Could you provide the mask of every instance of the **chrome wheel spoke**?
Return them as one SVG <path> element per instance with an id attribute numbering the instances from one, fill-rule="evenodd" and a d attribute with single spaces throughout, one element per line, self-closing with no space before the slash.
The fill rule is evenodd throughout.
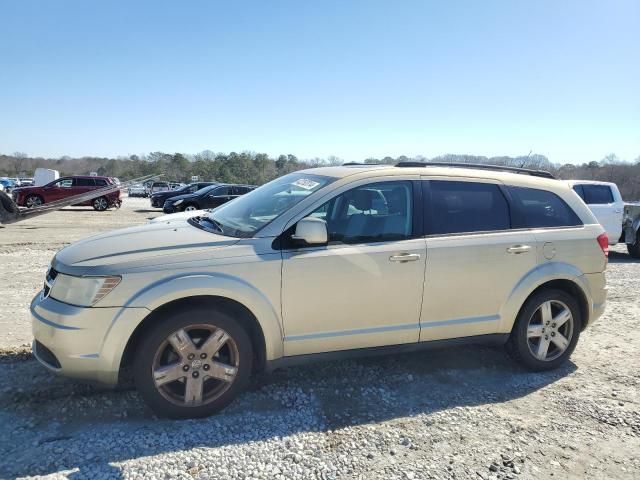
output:
<path id="1" fill-rule="evenodd" d="M 571 319 L 571 312 L 567 309 L 565 308 L 558 314 L 554 317 L 553 318 L 553 324 L 554 322 L 556 328 L 560 328 L 563 325 L 569 320 Z"/>
<path id="2" fill-rule="evenodd" d="M 206 372 L 208 376 L 213 378 L 227 382 L 231 382 L 235 377 L 237 373 L 237 368 L 235 367 L 218 362 L 211 362 L 211 368 Z"/>
<path id="3" fill-rule="evenodd" d="M 203 393 L 203 382 L 202 377 L 194 377 L 190 375 L 186 379 L 185 393 L 184 400 L 186 404 L 193 405 L 198 405 L 202 403 Z"/>
<path id="4" fill-rule="evenodd" d="M 167 339 L 176 352 L 181 356 L 185 354 L 196 349 L 194 344 L 187 332 L 183 328 L 174 333 Z"/>
<path id="5" fill-rule="evenodd" d="M 556 335 L 551 337 L 551 341 L 555 344 L 558 349 L 562 352 L 567 348 L 569 344 L 569 340 L 566 337 L 559 333 L 556 333 Z"/>
<path id="6" fill-rule="evenodd" d="M 224 330 L 218 329 L 211 334 L 200 348 L 200 351 L 207 353 L 209 357 L 212 357 L 219 352 L 219 351 L 225 344 L 229 340 L 229 336 Z"/>
<path id="7" fill-rule="evenodd" d="M 181 379 L 185 376 L 185 372 L 184 372 L 180 363 L 175 363 L 173 364 L 164 366 L 156 368 L 153 373 L 155 383 L 159 386 Z"/>
<path id="8" fill-rule="evenodd" d="M 548 349 L 550 344 L 550 340 L 546 337 L 540 337 L 540 341 L 538 345 L 536 354 L 537 358 L 541 360 L 545 360 L 547 355 Z"/>
<path id="9" fill-rule="evenodd" d="M 527 330 L 527 338 L 534 338 L 541 337 L 542 335 L 543 326 L 541 325 L 529 325 L 528 329 Z"/>
<path id="10" fill-rule="evenodd" d="M 547 301 L 540 306 L 541 316 L 543 324 L 546 324 L 552 320 L 552 315 L 551 302 Z"/>

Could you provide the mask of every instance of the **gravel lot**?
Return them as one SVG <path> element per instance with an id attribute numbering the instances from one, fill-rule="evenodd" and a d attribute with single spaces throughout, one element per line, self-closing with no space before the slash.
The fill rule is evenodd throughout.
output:
<path id="1" fill-rule="evenodd" d="M 0 421 L 0 478 L 39 476 L 80 479 L 121 478 L 259 478 L 476 479 L 547 478 L 640 479 L 640 300 L 640 262 L 632 261 L 620 247 L 611 254 L 609 272 L 609 303 L 605 316 L 583 334 L 570 363 L 561 370 L 542 374 L 530 374 L 512 363 L 500 349 L 471 347 L 285 369 L 254 380 L 251 389 L 222 414 L 200 421 L 170 421 L 154 419 L 132 388 L 104 391 L 50 375 L 30 357 L 30 328 L 27 311 L 32 296 L 40 289 L 45 270 L 53 254 L 66 243 L 100 231 L 143 222 L 160 212 L 149 210 L 147 199 L 126 199 L 122 210 L 99 213 L 83 208 L 67 209 L 28 222 L 0 228 Z"/>

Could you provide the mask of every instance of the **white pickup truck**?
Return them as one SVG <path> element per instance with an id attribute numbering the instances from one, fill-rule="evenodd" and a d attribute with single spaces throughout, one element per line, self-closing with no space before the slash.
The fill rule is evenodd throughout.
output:
<path id="1" fill-rule="evenodd" d="M 587 205 L 607 232 L 610 245 L 625 242 L 630 256 L 640 259 L 640 203 L 636 204 L 624 203 L 616 183 L 581 180 L 571 180 L 567 182 Z"/>

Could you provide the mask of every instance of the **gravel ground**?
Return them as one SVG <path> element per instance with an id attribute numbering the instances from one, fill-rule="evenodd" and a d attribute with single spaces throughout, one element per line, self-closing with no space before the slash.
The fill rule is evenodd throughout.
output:
<path id="1" fill-rule="evenodd" d="M 534 375 L 513 364 L 500 349 L 470 347 L 284 369 L 254 380 L 250 389 L 222 414 L 199 421 L 167 421 L 154 418 L 131 387 L 109 392 L 50 375 L 32 359 L 26 341 L 30 340 L 27 304 L 40 287 L 44 270 L 54 252 L 66 243 L 95 232 L 143 221 L 154 215 L 143 199 L 127 199 L 122 210 L 101 214 L 75 208 L 45 216 L 40 220 L 0 229 L 0 424 L 4 430 L 0 440 L 0 478 L 40 476 L 77 479 L 136 478 L 249 478 L 282 479 L 296 478 L 475 479 L 547 478 L 640 479 L 640 347 L 638 286 L 640 282 L 640 262 L 633 262 L 619 247 L 613 250 L 609 270 L 609 302 L 605 316 L 583 334 L 571 361 L 562 370 Z"/>

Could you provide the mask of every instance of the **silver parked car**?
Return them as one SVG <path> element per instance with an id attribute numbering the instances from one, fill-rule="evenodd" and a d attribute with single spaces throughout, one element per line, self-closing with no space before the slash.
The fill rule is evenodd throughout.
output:
<path id="1" fill-rule="evenodd" d="M 243 389 L 252 373 L 301 362 L 387 351 L 406 351 L 463 342 L 505 344 L 512 356 L 534 371 L 554 368 L 568 360 L 582 331 L 604 312 L 608 238 L 590 211 L 568 185 L 538 171 L 447 167 L 406 163 L 395 167 L 360 165 L 311 169 L 283 176 L 215 210 L 187 219 L 143 225 L 93 236 L 66 247 L 54 256 L 42 291 L 31 302 L 35 355 L 48 369 L 68 376 L 115 386 L 124 367 L 131 366 L 138 391 L 157 414 L 176 418 L 206 416 L 223 408 Z"/>

